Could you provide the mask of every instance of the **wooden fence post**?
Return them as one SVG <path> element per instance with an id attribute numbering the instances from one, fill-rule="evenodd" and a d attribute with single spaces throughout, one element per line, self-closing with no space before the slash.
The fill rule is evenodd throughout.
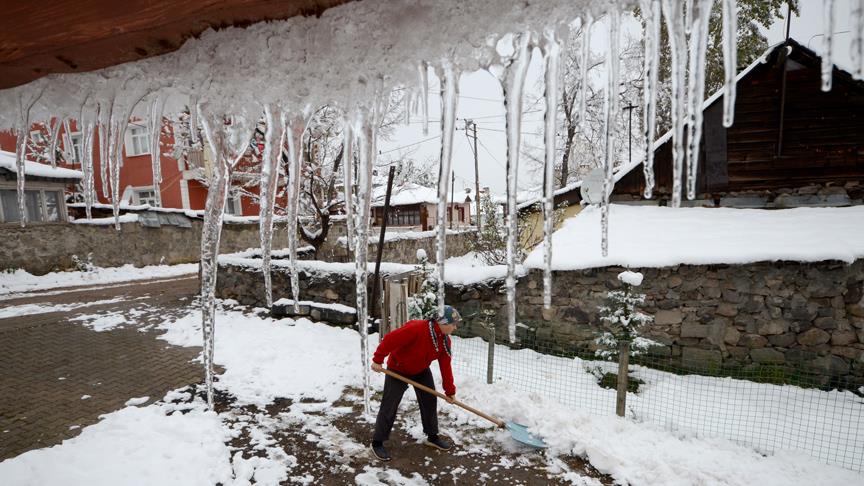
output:
<path id="1" fill-rule="evenodd" d="M 625 417 L 626 403 L 626 397 L 628 386 L 629 347 L 630 345 L 629 341 L 621 341 L 619 344 L 619 363 L 617 379 L 617 389 L 616 410 L 616 414 L 621 417 Z"/>

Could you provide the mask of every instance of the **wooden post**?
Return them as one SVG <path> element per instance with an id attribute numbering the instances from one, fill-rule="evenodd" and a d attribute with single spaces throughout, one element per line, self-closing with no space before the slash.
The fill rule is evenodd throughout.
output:
<path id="1" fill-rule="evenodd" d="M 621 417 L 625 417 L 626 403 L 626 397 L 628 386 L 629 347 L 630 345 L 629 341 L 621 341 L 619 344 L 619 365 L 617 379 L 617 389 L 616 410 L 616 414 Z"/>
<path id="2" fill-rule="evenodd" d="M 391 165 L 389 169 L 387 187 L 385 197 L 385 203 L 383 211 L 383 218 L 379 238 L 376 257 L 375 270 L 373 280 L 373 290 L 372 301 L 373 307 L 380 304 L 378 300 L 380 296 L 379 291 L 379 286 L 380 266 L 385 238 L 392 186 L 395 173 L 395 166 Z"/>

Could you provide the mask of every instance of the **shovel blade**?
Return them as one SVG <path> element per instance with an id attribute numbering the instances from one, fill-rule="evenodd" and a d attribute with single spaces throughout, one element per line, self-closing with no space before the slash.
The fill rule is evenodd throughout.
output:
<path id="1" fill-rule="evenodd" d="M 538 449 L 547 447 L 547 444 L 537 437 L 528 432 L 527 427 L 521 424 L 511 422 L 507 422 L 506 427 L 510 432 L 513 439 L 519 442 Z"/>

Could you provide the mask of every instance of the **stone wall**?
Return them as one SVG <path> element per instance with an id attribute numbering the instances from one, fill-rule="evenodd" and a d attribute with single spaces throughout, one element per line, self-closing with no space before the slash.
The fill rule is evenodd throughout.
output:
<path id="1" fill-rule="evenodd" d="M 824 377 L 846 378 L 860 383 L 864 374 L 864 302 L 861 297 L 864 280 L 864 260 L 850 265 L 839 262 L 800 263 L 784 262 L 737 265 L 680 266 L 663 268 L 638 269 L 645 277 L 640 290 L 647 295 L 643 311 L 654 316 L 655 321 L 647 335 L 662 345 L 651 349 L 652 356 L 689 367 L 703 368 L 707 365 L 752 368 L 771 366 L 803 368 Z M 605 300 L 606 291 L 620 287 L 617 276 L 624 268 L 608 267 L 595 269 L 554 273 L 553 307 L 546 311 L 542 305 L 542 271 L 533 271 L 518 281 L 518 319 L 524 326 L 517 327 L 517 337 L 542 349 L 582 348 L 592 350 L 598 329 L 597 307 Z M 447 300 L 467 316 L 486 308 L 496 310 L 494 319 L 499 338 L 506 337 L 506 297 L 501 291 L 503 281 L 488 281 L 479 284 L 446 288 Z M 354 285 L 352 275 L 301 275 L 301 299 L 354 305 Z M 263 301 L 263 279 L 261 274 L 237 267 L 221 267 L 218 294 L 259 306 Z M 280 298 L 289 294 L 287 277 L 274 276 L 274 289 Z"/>
<path id="2" fill-rule="evenodd" d="M 202 223 L 201 219 L 191 219 L 192 228 L 164 225 L 159 228 L 147 228 L 136 222 L 122 223 L 120 231 L 116 231 L 113 225 L 97 225 L 64 223 L 32 224 L 22 228 L 17 225 L 3 225 L 0 241 L 0 269 L 20 268 L 35 274 L 42 274 L 53 271 L 73 268 L 72 255 L 86 260 L 89 254 L 93 265 L 108 267 L 129 264 L 136 266 L 198 262 L 200 252 L 200 238 Z M 238 224 L 226 223 L 223 227 L 220 249 L 223 254 L 260 246 L 257 224 Z M 277 229 L 278 237 L 285 241 L 284 233 Z"/>

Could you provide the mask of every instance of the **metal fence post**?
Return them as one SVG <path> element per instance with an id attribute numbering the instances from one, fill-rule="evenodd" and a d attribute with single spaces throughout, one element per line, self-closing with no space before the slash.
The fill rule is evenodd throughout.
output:
<path id="1" fill-rule="evenodd" d="M 621 417 L 625 417 L 626 401 L 626 397 L 628 386 L 629 347 L 630 345 L 629 341 L 619 341 L 619 363 L 617 379 L 617 389 L 616 410 L 616 414 Z"/>
<path id="2" fill-rule="evenodd" d="M 495 315 L 495 312 L 490 310 L 483 310 L 484 320 L 483 326 L 487 332 L 488 343 L 487 358 L 487 384 L 493 384 L 494 359 L 494 354 L 496 338 L 496 329 L 494 323 L 489 322 L 490 318 Z"/>

